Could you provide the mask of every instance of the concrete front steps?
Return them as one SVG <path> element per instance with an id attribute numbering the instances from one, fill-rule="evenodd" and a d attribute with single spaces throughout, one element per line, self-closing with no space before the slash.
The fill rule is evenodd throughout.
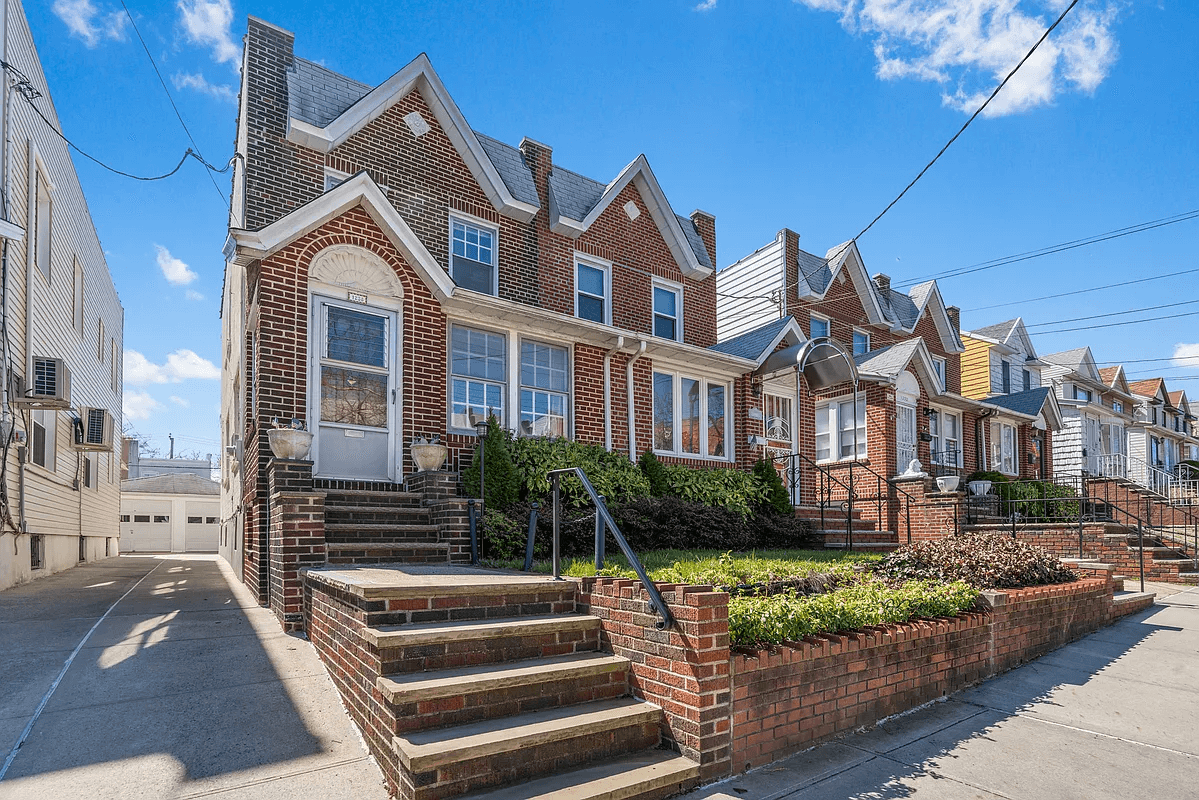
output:
<path id="1" fill-rule="evenodd" d="M 366 723 L 367 740 L 386 773 L 401 800 L 436 800 L 464 796 L 502 800 L 536 798 L 564 800 L 659 800 L 699 784 L 699 764 L 661 747 L 662 708 L 630 696 L 630 661 L 601 650 L 601 623 L 597 617 L 575 613 L 576 583 L 538 576 L 510 575 L 451 567 L 441 576 L 434 567 L 333 569 L 322 574 L 339 595 L 356 595 L 364 624 L 356 634 L 374 667 L 334 682 L 349 688 L 371 678 L 370 706 L 380 712 Z M 331 673 L 348 666 L 330 663 Z M 347 706 L 354 710 L 355 698 L 346 697 Z"/>
<path id="2" fill-rule="evenodd" d="M 423 497 L 420 493 L 377 489 L 339 489 L 326 489 L 325 510 L 325 537 L 328 563 L 336 565 L 401 563 L 422 564 L 445 564 L 451 560 L 450 544 L 440 541 L 440 528 L 432 522 L 430 512 L 423 504 Z"/>

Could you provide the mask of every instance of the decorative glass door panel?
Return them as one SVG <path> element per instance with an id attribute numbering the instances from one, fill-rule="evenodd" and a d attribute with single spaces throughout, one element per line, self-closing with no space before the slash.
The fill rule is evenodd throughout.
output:
<path id="1" fill-rule="evenodd" d="M 318 415 L 315 447 L 316 471 L 319 476 L 373 480 L 394 480 L 394 437 L 395 417 L 394 342 L 396 314 L 379 309 L 355 308 L 314 296 L 314 314 L 317 327 L 315 405 Z"/>
<path id="2" fill-rule="evenodd" d="M 916 457 L 916 409 L 914 405 L 900 403 L 896 405 L 897 413 L 897 472 L 902 473 L 907 470 L 908 466 Z"/>

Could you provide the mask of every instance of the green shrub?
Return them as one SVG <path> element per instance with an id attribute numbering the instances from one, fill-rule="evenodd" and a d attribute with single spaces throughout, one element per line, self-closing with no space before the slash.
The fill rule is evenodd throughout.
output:
<path id="1" fill-rule="evenodd" d="M 510 515 L 493 508 L 486 508 L 482 517 L 480 533 L 480 551 L 483 558 L 498 560 L 523 560 L 525 552 L 527 532 L 527 517 L 524 523 Z"/>
<path id="2" fill-rule="evenodd" d="M 651 496 L 662 497 L 668 493 L 668 485 L 666 476 L 663 466 L 652 451 L 647 449 L 642 455 L 639 461 L 639 465 L 648 482 Z"/>
<path id="3" fill-rule="evenodd" d="M 1005 482 L 997 485 L 996 489 L 999 496 L 1006 504 L 1004 511 L 1008 514 L 1016 513 L 1028 520 L 1042 519 L 1046 520 L 1077 519 L 1080 507 L 1077 492 L 1069 487 L 1059 485 L 1049 481 L 1035 481 Z"/>
<path id="4" fill-rule="evenodd" d="M 762 507 L 771 509 L 781 515 L 789 515 L 794 516 L 794 508 L 790 495 L 772 461 L 765 459 L 759 459 L 755 464 L 753 470 L 754 478 L 765 488 L 765 496 L 762 503 Z"/>
<path id="5" fill-rule="evenodd" d="M 488 421 L 488 430 L 483 442 L 486 490 L 485 501 L 491 507 L 499 510 L 518 500 L 520 488 L 512 455 L 512 435 L 501 427 L 496 417 L 492 414 Z M 471 464 L 463 473 L 463 483 L 468 496 L 481 496 L 479 490 L 479 450 L 476 446 Z"/>
<path id="6" fill-rule="evenodd" d="M 764 501 L 767 489 L 749 473 L 731 468 L 697 469 L 688 465 L 670 465 L 663 468 L 667 481 L 669 495 L 686 501 L 733 510 L 745 518 Z"/>
<path id="7" fill-rule="evenodd" d="M 597 492 L 604 496 L 609 505 L 649 496 L 651 486 L 642 471 L 623 454 L 607 451 L 603 446 L 575 442 L 561 438 L 521 437 L 513 441 L 513 457 L 522 500 L 530 501 L 548 499 L 552 487 L 547 473 L 552 470 L 574 467 L 581 467 Z M 579 481 L 572 477 L 566 477 L 559 483 L 563 506 L 575 508 L 589 506 L 591 502 Z"/>
<path id="8" fill-rule="evenodd" d="M 921 580 L 964 581 L 978 588 L 1010 588 L 1070 582 L 1077 579 L 1076 573 L 1044 550 L 1005 535 L 985 533 L 972 533 L 938 540 L 918 542 L 901 548 L 884 558 L 877 568 L 877 574 L 893 581 Z"/>
<path id="9" fill-rule="evenodd" d="M 994 484 L 1001 484 L 1009 481 L 1009 477 L 997 471 L 976 471 L 965 478 L 965 483 L 982 480 L 990 481 Z"/>
<path id="10" fill-rule="evenodd" d="M 842 587 L 827 593 L 803 596 L 790 592 L 761 596 L 740 596 L 729 598 L 729 627 L 731 644 L 740 646 L 769 645 L 798 640 L 814 634 L 852 630 L 866 626 L 907 621 L 915 617 L 955 616 L 971 608 L 977 599 L 978 590 L 963 582 L 909 581 L 898 587 L 892 588 L 879 581 L 865 581 L 859 584 Z"/>

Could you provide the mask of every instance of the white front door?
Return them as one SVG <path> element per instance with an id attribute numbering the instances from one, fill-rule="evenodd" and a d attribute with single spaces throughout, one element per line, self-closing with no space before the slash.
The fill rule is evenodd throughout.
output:
<path id="1" fill-rule="evenodd" d="M 385 481 L 396 480 L 396 443 L 398 434 L 396 334 L 397 314 L 392 311 L 313 295 L 313 338 L 311 376 L 312 411 L 309 418 L 316 421 L 312 453 L 315 474 L 321 477 Z"/>
<path id="2" fill-rule="evenodd" d="M 916 459 L 916 407 L 914 403 L 908 404 L 903 397 L 897 401 L 896 409 L 897 435 L 897 472 L 902 473 L 906 471 L 912 460 Z"/>
<path id="3" fill-rule="evenodd" d="M 1086 469 L 1093 474 L 1103 474 L 1103 470 L 1101 425 L 1098 419 L 1084 415 L 1083 419 L 1084 431 L 1084 437 L 1083 446 L 1086 451 Z"/>

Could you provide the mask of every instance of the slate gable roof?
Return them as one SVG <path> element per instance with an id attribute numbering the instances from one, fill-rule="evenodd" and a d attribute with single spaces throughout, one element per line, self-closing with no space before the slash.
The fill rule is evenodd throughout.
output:
<path id="1" fill-rule="evenodd" d="M 898 375 L 907 367 L 920 345 L 920 339 L 909 339 L 895 344 L 865 353 L 856 355 L 854 359 L 860 373 L 892 377 Z"/>
<path id="2" fill-rule="evenodd" d="M 1051 362 L 1057 365 L 1075 369 L 1081 365 L 1088 350 L 1087 346 L 1042 356 L 1042 360 Z"/>
<path id="3" fill-rule="evenodd" d="M 1029 390 L 1007 395 L 1000 395 L 985 399 L 984 403 L 1018 413 L 1030 416 L 1035 416 L 1041 412 L 1051 391 L 1050 387 L 1039 387 Z"/>
<path id="4" fill-rule="evenodd" d="M 375 88 L 359 82 L 305 59 L 296 56 L 287 74 L 289 117 L 320 127 L 325 127 Z M 519 149 L 474 131 L 475 135 L 513 197 L 530 205 L 541 206 L 531 172 Z M 556 166 L 550 174 L 550 186 L 561 214 L 572 219 L 582 220 L 598 203 L 608 185 Z M 689 218 L 675 214 L 691 249 L 702 266 L 713 270 L 713 264 L 698 230 Z"/>
<path id="5" fill-rule="evenodd" d="M 215 481 L 190 473 L 158 475 L 121 481 L 121 492 L 140 492 L 170 494 L 188 494 L 220 496 L 220 484 Z"/>
<path id="6" fill-rule="evenodd" d="M 773 321 L 708 348 L 710 350 L 747 359 L 758 359 L 763 355 L 765 348 L 769 346 L 783 329 L 788 325 L 792 318 L 788 316 Z"/>
<path id="7" fill-rule="evenodd" d="M 976 329 L 972 333 L 1003 342 L 1008 337 L 1019 320 L 1018 318 Z"/>

